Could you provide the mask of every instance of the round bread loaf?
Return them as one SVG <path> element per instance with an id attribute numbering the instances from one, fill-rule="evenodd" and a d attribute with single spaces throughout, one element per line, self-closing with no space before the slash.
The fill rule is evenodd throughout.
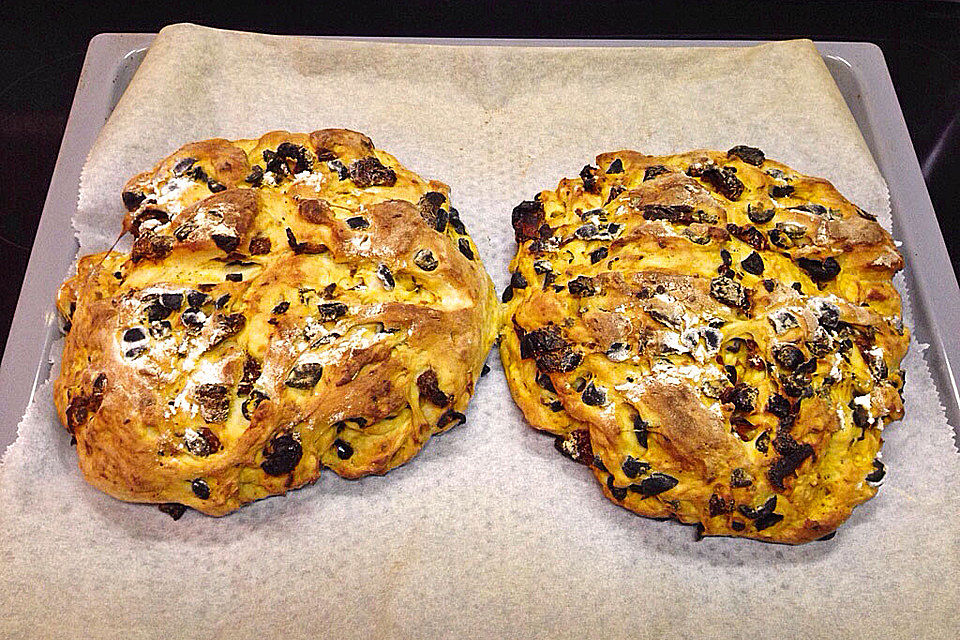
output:
<path id="1" fill-rule="evenodd" d="M 884 471 L 879 455 L 883 425 L 902 416 L 903 371 L 898 369 L 909 342 L 892 276 L 904 264 L 889 235 L 870 215 L 844 199 L 828 181 L 804 176 L 749 147 L 736 147 L 725 153 L 698 151 L 656 158 L 629 151 L 603 154 L 579 176 L 518 206 L 512 214 L 519 251 L 511 264 L 512 282 L 504 294 L 509 314 L 500 351 L 513 395 L 532 427 L 556 434 L 558 450 L 591 468 L 608 498 L 638 514 L 698 525 L 701 534 L 743 536 L 785 543 L 803 543 L 832 533 L 858 505 L 873 496 Z"/>
<path id="2" fill-rule="evenodd" d="M 81 472 L 92 485 L 122 500 L 159 503 L 176 517 L 188 506 L 211 515 L 227 514 L 246 503 L 315 481 L 325 465 L 348 479 L 388 471 L 412 458 L 432 435 L 459 425 L 499 326 L 499 309 L 491 283 L 443 183 L 421 180 L 359 132 L 324 129 L 307 135 L 275 131 L 255 140 L 209 140 L 186 145 L 126 185 L 124 230 L 135 238 L 130 252 L 112 251 L 80 258 L 77 275 L 62 285 L 57 306 L 70 324 L 54 395 L 61 420 L 75 439 Z"/>

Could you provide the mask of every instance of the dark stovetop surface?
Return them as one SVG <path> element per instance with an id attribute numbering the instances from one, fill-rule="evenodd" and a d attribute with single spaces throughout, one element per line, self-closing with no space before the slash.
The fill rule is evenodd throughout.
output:
<path id="1" fill-rule="evenodd" d="M 188 21 L 215 27 L 288 34 L 392 36 L 751 39 L 807 37 L 817 40 L 869 41 L 878 44 L 884 52 L 956 273 L 960 271 L 960 226 L 951 220 L 960 195 L 960 2 L 945 1 L 742 2 L 738 1 L 628 2 L 438 2 L 370 3 L 360 0 L 321 5 L 274 5 L 266 2 L 254 9 L 242 9 L 230 2 L 212 10 L 197 3 L 168 2 L 144 4 L 126 3 L 111 11 L 76 3 L 66 8 L 58 4 L 25 3 L 7 7 L 0 31 L 0 147 L 4 150 L 0 171 L 0 261 L 8 269 L 0 295 L 0 350 L 4 346 L 89 38 L 101 32 L 155 32 L 168 23 Z M 72 242 L 65 229 L 64 242 Z"/>

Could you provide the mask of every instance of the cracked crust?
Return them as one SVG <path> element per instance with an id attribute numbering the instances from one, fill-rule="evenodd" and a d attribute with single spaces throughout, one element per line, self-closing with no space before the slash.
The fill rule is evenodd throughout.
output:
<path id="1" fill-rule="evenodd" d="M 211 515 L 224 515 L 251 501 L 314 482 L 325 465 L 348 479 L 387 471 L 411 459 L 432 435 L 460 423 L 498 328 L 499 310 L 489 279 L 442 183 L 420 179 L 360 133 L 331 129 L 304 135 L 275 131 L 254 140 L 211 140 L 188 144 L 126 184 L 124 229 L 136 238 L 131 252 L 110 252 L 79 258 L 78 273 L 60 288 L 57 307 L 69 321 L 61 374 L 54 387 L 59 417 L 76 440 L 80 468 L 91 485 L 127 501 L 184 504 Z"/>
<path id="2" fill-rule="evenodd" d="M 900 299 L 890 280 L 904 264 L 889 235 L 872 217 L 842 197 L 828 181 L 802 175 L 748 147 L 736 147 L 728 153 L 698 151 L 656 158 L 630 151 L 602 154 L 575 179 L 568 179 L 515 208 L 513 221 L 519 247 L 511 266 L 511 285 L 504 294 L 508 319 L 500 350 L 512 393 L 532 426 L 558 436 L 557 449 L 592 468 L 607 498 L 639 514 L 697 525 L 703 535 L 730 535 L 800 544 L 832 533 L 856 506 L 873 496 L 884 471 L 879 455 L 883 425 L 902 417 L 903 372 L 899 368 L 908 344 L 908 331 L 902 327 Z"/>

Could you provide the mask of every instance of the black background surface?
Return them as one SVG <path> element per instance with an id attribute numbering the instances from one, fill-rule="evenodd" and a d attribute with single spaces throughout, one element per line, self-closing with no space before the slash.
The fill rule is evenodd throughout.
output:
<path id="1" fill-rule="evenodd" d="M 956 273 L 960 268 L 960 226 L 954 218 L 960 191 L 960 3 L 948 1 L 744 2 L 653 1 L 643 2 L 430 2 L 410 0 L 386 3 L 354 2 L 260 3 L 252 7 L 227 1 L 208 6 L 198 2 L 125 3 L 112 6 L 80 2 L 66 7 L 53 3 L 8 3 L 0 16 L 0 140 L 0 263 L 5 271 L 0 292 L 0 348 L 4 346 L 88 42 L 101 32 L 155 32 L 170 22 L 192 22 L 216 27 L 284 34 L 392 36 L 749 39 L 811 38 L 815 40 L 870 41 L 883 49 Z M 72 242 L 69 230 L 64 230 L 64 242 Z"/>

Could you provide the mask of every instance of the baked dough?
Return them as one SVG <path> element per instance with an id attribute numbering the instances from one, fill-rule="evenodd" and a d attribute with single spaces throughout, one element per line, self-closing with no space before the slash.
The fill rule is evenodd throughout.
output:
<path id="1" fill-rule="evenodd" d="M 609 499 L 641 515 L 697 524 L 702 535 L 731 535 L 800 544 L 832 533 L 857 505 L 872 497 L 885 470 L 878 457 L 884 424 L 902 417 L 903 372 L 898 368 L 908 345 L 908 331 L 902 326 L 900 299 L 890 279 L 904 264 L 888 233 L 868 214 L 849 202 L 826 180 L 805 176 L 749 147 L 735 147 L 726 153 L 703 150 L 655 158 L 627 150 L 601 155 L 579 175 L 519 206 L 512 212 L 518 252 L 511 264 L 512 281 L 503 297 L 508 306 L 501 352 L 512 394 L 532 426 L 556 435 L 559 450 L 591 468 Z"/>
<path id="2" fill-rule="evenodd" d="M 124 230 L 135 238 L 130 251 L 112 251 L 80 258 L 77 275 L 62 285 L 57 306 L 70 324 L 54 395 L 61 420 L 76 440 L 80 468 L 89 483 L 121 500 L 161 503 L 175 517 L 187 506 L 212 515 L 224 515 L 251 501 L 314 482 L 325 465 L 346 478 L 383 473 L 411 459 L 432 435 L 464 422 L 464 412 L 499 327 L 499 308 L 493 288 L 444 184 L 419 178 L 358 132 L 323 129 L 307 135 L 277 131 L 252 140 L 215 139 L 188 144 L 126 184 Z"/>

